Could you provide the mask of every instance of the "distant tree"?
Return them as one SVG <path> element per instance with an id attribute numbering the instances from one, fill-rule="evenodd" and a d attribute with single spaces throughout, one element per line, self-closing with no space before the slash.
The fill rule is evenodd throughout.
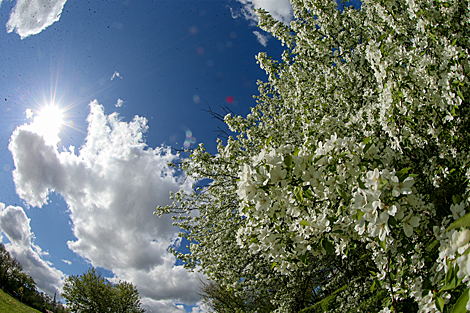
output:
<path id="1" fill-rule="evenodd" d="M 10 254 L 5 248 L 5 246 L 0 242 L 0 284 L 1 288 L 7 291 L 11 291 L 12 290 L 7 290 L 13 277 L 23 269 L 20 263 L 13 257 Z"/>
<path id="2" fill-rule="evenodd" d="M 127 282 L 121 282 L 118 284 L 113 284 L 94 268 L 90 268 L 89 270 L 81 275 L 73 275 L 68 277 L 65 281 L 62 296 L 65 300 L 71 312 L 92 313 L 112 312 L 113 313 L 140 313 L 145 311 L 141 306 L 140 298 L 136 287 Z"/>
<path id="3" fill-rule="evenodd" d="M 124 281 L 114 286 L 114 290 L 115 296 L 118 301 L 115 304 L 115 311 L 113 312 L 120 313 L 128 313 L 126 312 L 136 313 L 145 312 L 145 310 L 141 308 L 141 303 L 137 288 L 133 284 Z"/>

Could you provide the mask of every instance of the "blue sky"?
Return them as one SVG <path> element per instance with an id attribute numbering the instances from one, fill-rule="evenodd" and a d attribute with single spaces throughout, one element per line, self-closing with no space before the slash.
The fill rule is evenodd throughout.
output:
<path id="1" fill-rule="evenodd" d="M 0 1 L 0 36 L 2 61 L 0 67 L 0 177 L 2 187 L 0 191 L 0 228 L 2 241 L 35 280 L 40 288 L 51 295 L 60 288 L 65 276 L 83 273 L 90 266 L 97 266 L 110 278 L 130 281 L 136 285 L 149 312 L 197 312 L 201 310 L 196 293 L 197 274 L 186 272 L 167 251 L 168 245 L 179 245 L 169 217 L 159 218 L 152 214 L 156 206 L 169 203 L 168 193 L 181 187 L 190 188 L 188 184 L 182 184 L 180 176 L 165 166 L 174 157 L 170 148 L 194 147 L 203 141 L 209 151 L 214 152 L 218 126 L 222 126 L 205 111 L 209 107 L 221 113 L 220 106 L 226 106 L 236 113 L 245 115 L 255 103 L 252 96 L 257 93 L 256 81 L 267 77 L 256 63 L 255 56 L 261 50 L 278 57 L 282 50 L 278 42 L 256 27 L 251 2 L 225 1 L 71 1 L 31 1 L 29 7 L 20 1 Z M 38 120 L 44 108 L 52 104 L 61 108 L 63 121 L 58 135 L 61 140 L 45 142 Z M 280 19 L 290 19 L 289 1 L 260 1 Z"/>
<path id="2" fill-rule="evenodd" d="M 278 42 L 257 27 L 253 7 L 264 7 L 279 20 L 288 21 L 292 18 L 288 0 L 204 0 L 182 1 L 116 0 L 112 1 L 34 0 L 0 1 L 0 42 L 0 113 L 0 204 L 0 238 L 7 248 L 22 264 L 26 272 L 34 278 L 40 289 L 52 295 L 59 289 L 65 276 L 83 273 L 90 266 L 99 267 L 108 278 L 129 281 L 137 286 L 147 312 L 199 312 L 203 310 L 196 294 L 198 279 L 196 274 L 185 271 L 167 251 L 168 245 L 179 246 L 169 217 L 158 218 L 152 214 L 156 206 L 167 204 L 169 191 L 190 187 L 190 182 L 183 183 L 179 174 L 167 168 L 166 163 L 174 158 L 171 148 L 194 147 L 203 142 L 208 150 L 214 154 L 219 123 L 204 111 L 210 106 L 214 111 L 222 113 L 220 106 L 226 106 L 235 113 L 245 115 L 255 103 L 252 96 L 257 94 L 257 79 L 266 80 L 266 76 L 256 63 L 255 55 L 262 50 L 279 59 L 282 48 Z M 57 105 L 63 113 L 58 140 L 44 140 L 46 132 L 40 126 L 40 117 L 47 105 Z M 53 120 L 46 120 L 45 125 L 54 124 Z"/>

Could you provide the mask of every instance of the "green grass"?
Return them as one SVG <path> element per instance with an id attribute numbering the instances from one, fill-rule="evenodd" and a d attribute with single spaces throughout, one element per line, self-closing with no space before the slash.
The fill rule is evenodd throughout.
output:
<path id="1" fill-rule="evenodd" d="M 0 289 L 0 312 L 5 313 L 40 313 L 40 311 L 34 309 L 22 303 L 4 292 Z"/>

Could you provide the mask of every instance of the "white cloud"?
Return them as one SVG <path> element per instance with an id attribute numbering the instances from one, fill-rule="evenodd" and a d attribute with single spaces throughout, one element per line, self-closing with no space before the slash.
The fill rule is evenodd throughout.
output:
<path id="1" fill-rule="evenodd" d="M 63 262 L 69 265 L 73 264 L 72 263 L 70 260 L 62 259 Z"/>
<path id="2" fill-rule="evenodd" d="M 10 17 L 6 25 L 8 33 L 14 31 L 20 35 L 21 39 L 23 39 L 31 35 L 36 35 L 55 22 L 59 20 L 63 7 L 67 0 L 18 0 L 10 15 Z"/>
<path id="3" fill-rule="evenodd" d="M 33 278 L 36 283 L 38 288 L 50 295 L 55 293 L 60 294 L 60 290 L 65 274 L 53 267 L 51 263 L 43 260 L 41 256 L 48 255 L 32 242 L 33 234 L 31 233 L 30 222 L 22 207 L 9 206 L 5 208 L 4 204 L 0 202 L 0 229 L 6 235 L 10 242 L 5 245 L 6 249 L 20 262 L 23 267 L 24 272 Z"/>
<path id="4" fill-rule="evenodd" d="M 28 109 L 25 110 L 25 114 L 27 119 L 32 119 L 33 115 L 33 111 L 32 110 L 28 108 Z"/>
<path id="5" fill-rule="evenodd" d="M 192 309 L 191 313 L 206 313 L 211 312 L 211 309 L 205 304 L 201 301 L 200 301 L 195 304 L 195 305 Z"/>
<path id="6" fill-rule="evenodd" d="M 267 46 L 267 42 L 269 38 L 267 35 L 264 35 L 257 31 L 253 31 L 253 33 L 257 38 L 258 42 L 265 47 Z"/>
<path id="7" fill-rule="evenodd" d="M 176 241 L 176 230 L 169 216 L 159 218 L 153 215 L 156 205 L 169 204 L 169 191 L 180 189 L 181 183 L 177 174 L 166 164 L 175 159 L 168 148 L 162 147 L 151 149 L 143 141 L 143 134 L 147 129 L 147 119 L 136 116 L 130 123 L 122 122 L 116 113 L 105 115 L 103 107 L 95 101 L 90 104 L 90 113 L 88 117 L 88 132 L 85 143 L 76 155 L 73 148 L 59 152 L 56 146 L 47 145 L 41 136 L 34 132 L 26 125 L 17 128 L 11 138 L 9 148 L 12 153 L 16 168 L 13 175 L 18 195 L 30 205 L 40 207 L 48 202 L 48 194 L 53 191 L 59 193 L 68 204 L 76 241 L 68 241 L 69 248 L 96 266 L 113 271 L 115 278 L 132 282 L 136 285 L 141 296 L 152 303 L 167 303 L 171 300 L 191 304 L 199 300 L 195 290 L 198 280 L 196 274 L 188 272 L 180 266 L 175 266 L 175 258 L 166 249 Z M 187 181 L 183 187 L 190 188 L 191 182 Z"/>
<path id="8" fill-rule="evenodd" d="M 142 305 L 146 310 L 147 313 L 186 313 L 185 308 L 180 305 L 178 305 L 176 301 L 172 300 L 168 300 L 156 301 L 149 298 L 144 298 L 146 299 L 142 299 Z"/>
<path id="9" fill-rule="evenodd" d="M 122 99 L 118 99 L 116 105 L 115 106 L 119 108 L 120 107 L 123 105 L 123 100 Z"/>
<path id="10" fill-rule="evenodd" d="M 118 73 L 120 72 L 115 71 L 112 76 L 110 80 L 112 81 L 113 80 L 117 77 L 121 78 L 122 80 L 122 76 Z"/>
<path id="11" fill-rule="evenodd" d="M 269 12 L 274 18 L 285 23 L 289 22 L 293 19 L 292 6 L 289 0 L 236 0 L 242 4 L 242 8 L 238 10 L 231 8 L 232 17 L 237 18 L 241 16 L 248 20 L 252 22 L 252 24 L 256 25 L 258 21 L 258 17 L 254 11 L 255 8 L 262 8 Z"/>

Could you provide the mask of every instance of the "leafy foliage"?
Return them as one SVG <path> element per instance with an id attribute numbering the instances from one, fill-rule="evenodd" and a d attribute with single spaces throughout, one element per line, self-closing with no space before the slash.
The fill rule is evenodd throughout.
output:
<path id="1" fill-rule="evenodd" d="M 121 313 L 140 313 L 145 311 L 141 306 L 140 298 L 136 287 L 127 282 L 120 282 L 117 284 L 113 284 L 99 273 L 95 268 L 91 268 L 81 275 L 74 275 L 67 277 L 64 284 L 62 296 L 66 301 L 67 305 L 71 312 L 92 313 L 102 313 L 106 312 Z"/>

